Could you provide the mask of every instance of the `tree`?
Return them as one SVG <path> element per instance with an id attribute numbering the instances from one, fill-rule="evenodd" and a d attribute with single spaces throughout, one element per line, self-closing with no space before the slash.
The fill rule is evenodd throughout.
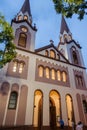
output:
<path id="1" fill-rule="evenodd" d="M 0 68 L 2 68 L 5 64 L 9 62 L 14 58 L 16 57 L 16 53 L 15 49 L 16 49 L 15 45 L 13 43 L 14 35 L 13 37 L 13 32 L 12 28 L 8 22 L 6 22 L 4 16 L 3 17 L 0 13 L 0 45 L 3 45 L 5 47 L 3 48 L 0 47 Z"/>
<path id="2" fill-rule="evenodd" d="M 56 12 L 59 13 L 63 14 L 61 15 L 68 17 L 66 18 L 70 18 L 74 15 L 72 14 L 77 14 L 78 15 L 78 19 L 82 20 L 83 19 L 86 14 L 87 16 L 87 0 L 53 0 Z"/>

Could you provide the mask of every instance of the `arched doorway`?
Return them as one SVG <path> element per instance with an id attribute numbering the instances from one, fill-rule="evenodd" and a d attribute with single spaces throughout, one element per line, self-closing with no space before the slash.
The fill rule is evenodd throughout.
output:
<path id="1" fill-rule="evenodd" d="M 66 101 L 67 111 L 68 121 L 68 125 L 71 126 L 72 126 L 72 122 L 75 123 L 74 112 L 73 107 L 73 103 L 72 98 L 68 93 L 66 96 Z"/>
<path id="2" fill-rule="evenodd" d="M 61 115 L 61 108 L 60 101 L 60 97 L 59 93 L 54 90 L 53 89 L 50 93 L 49 98 L 49 105 L 50 109 L 49 107 L 50 113 L 50 126 L 52 127 L 60 125 L 58 123 L 58 119 L 60 119 Z"/>
<path id="3" fill-rule="evenodd" d="M 36 90 L 34 96 L 34 112 L 33 125 L 35 127 L 41 127 L 42 125 L 42 97 L 43 95 L 41 91 L 40 90 Z"/>

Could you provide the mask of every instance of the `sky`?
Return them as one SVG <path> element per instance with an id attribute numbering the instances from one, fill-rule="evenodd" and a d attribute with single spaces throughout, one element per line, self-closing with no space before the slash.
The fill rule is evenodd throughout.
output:
<path id="1" fill-rule="evenodd" d="M 49 44 L 50 42 L 48 41 L 52 40 L 54 41 L 54 45 L 57 46 L 59 42 L 59 38 L 61 22 L 61 15 L 56 13 L 55 8 L 54 10 L 54 5 L 52 1 L 53 0 L 30 0 L 31 12 L 33 20 L 33 24 L 35 23 L 38 30 L 36 34 L 36 38 L 35 45 L 36 48 L 42 47 Z M 76 15 L 75 14 L 72 18 L 66 19 L 67 24 L 72 34 L 74 40 L 79 43 L 82 48 L 82 53 L 84 61 L 86 67 L 87 69 L 87 17 L 86 15 L 82 21 L 78 20 Z M 6 20 L 10 23 L 11 23 L 11 21 L 20 10 L 24 2 L 24 0 L 1 0 L 0 3 L 0 12 L 4 15 Z"/>

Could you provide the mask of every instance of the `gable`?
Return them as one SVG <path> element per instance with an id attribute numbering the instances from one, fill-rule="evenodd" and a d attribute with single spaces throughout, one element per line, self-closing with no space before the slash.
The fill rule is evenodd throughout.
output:
<path id="1" fill-rule="evenodd" d="M 52 44 L 49 45 L 35 50 L 36 53 L 50 58 L 53 59 L 60 61 L 67 62 L 69 62 L 59 50 Z"/>
<path id="2" fill-rule="evenodd" d="M 69 44 L 72 46 L 75 46 L 76 48 L 81 49 L 81 48 L 80 44 L 79 44 L 73 40 L 68 43 Z"/>

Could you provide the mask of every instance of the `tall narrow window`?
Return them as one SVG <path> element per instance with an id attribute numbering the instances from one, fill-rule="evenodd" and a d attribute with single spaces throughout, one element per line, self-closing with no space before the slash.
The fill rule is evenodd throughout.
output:
<path id="1" fill-rule="evenodd" d="M 83 86 L 83 80 L 82 76 L 76 75 L 76 82 L 78 86 Z"/>
<path id="2" fill-rule="evenodd" d="M 16 109 L 17 103 L 17 99 L 18 95 L 17 92 L 11 92 L 9 101 L 8 108 L 11 109 Z"/>
<path id="3" fill-rule="evenodd" d="M 79 76 L 79 81 L 81 86 L 83 86 L 83 80 L 82 76 Z"/>
<path id="4" fill-rule="evenodd" d="M 55 70 L 53 68 L 51 71 L 51 77 L 54 81 L 55 79 Z"/>
<path id="5" fill-rule="evenodd" d="M 64 34 L 64 41 L 67 42 L 67 34 Z"/>
<path id="6" fill-rule="evenodd" d="M 48 50 L 45 51 L 45 56 L 49 56 Z"/>
<path id="7" fill-rule="evenodd" d="M 46 78 L 50 79 L 49 78 L 50 76 L 50 72 L 49 68 L 46 68 L 45 71 Z"/>
<path id="8" fill-rule="evenodd" d="M 72 40 L 72 36 L 70 34 L 69 37 L 69 41 Z"/>
<path id="9" fill-rule="evenodd" d="M 24 47 L 26 47 L 26 42 L 27 38 L 26 34 L 22 33 L 20 33 L 18 45 Z"/>
<path id="10" fill-rule="evenodd" d="M 83 101 L 83 108 L 85 113 L 87 113 L 87 103 L 84 99 Z"/>
<path id="11" fill-rule="evenodd" d="M 19 66 L 19 73 L 22 73 L 23 72 L 24 64 L 25 63 L 20 63 Z"/>
<path id="12" fill-rule="evenodd" d="M 39 66 L 39 77 L 43 77 L 44 70 L 42 66 Z"/>
<path id="13" fill-rule="evenodd" d="M 17 70 L 17 65 L 18 65 L 17 61 L 14 61 L 13 68 L 13 72 L 16 72 Z"/>
<path id="14" fill-rule="evenodd" d="M 76 74 L 76 81 L 77 85 L 80 85 L 79 78 L 78 74 L 77 76 Z"/>
<path id="15" fill-rule="evenodd" d="M 52 58 L 56 58 L 55 53 L 53 50 L 50 50 L 50 57 Z"/>
<path id="16" fill-rule="evenodd" d="M 66 72 L 63 71 L 62 74 L 62 78 L 63 82 L 66 82 L 67 78 Z"/>
<path id="17" fill-rule="evenodd" d="M 78 64 L 78 60 L 77 55 L 75 51 L 72 52 L 73 58 L 73 62 L 76 64 Z"/>
<path id="18" fill-rule="evenodd" d="M 58 69 L 57 74 L 57 80 L 60 81 L 61 81 L 61 73 Z"/>

